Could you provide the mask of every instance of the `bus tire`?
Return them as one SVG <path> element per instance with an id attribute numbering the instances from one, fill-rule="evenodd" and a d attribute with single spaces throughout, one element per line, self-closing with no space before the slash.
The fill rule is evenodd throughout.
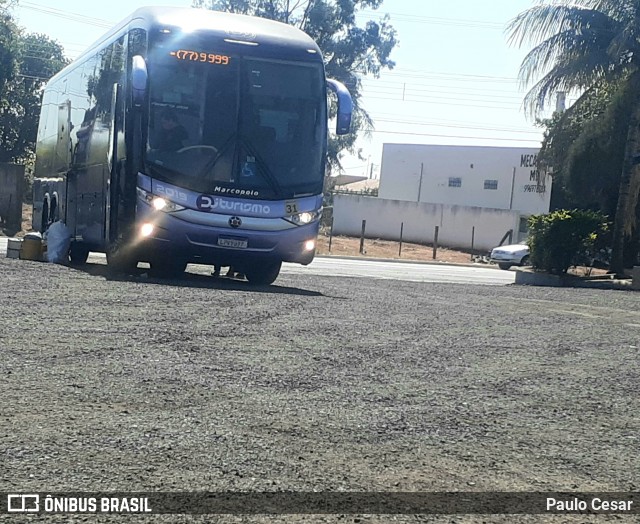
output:
<path id="1" fill-rule="evenodd" d="M 271 285 L 277 278 L 281 268 L 281 262 L 274 262 L 270 263 L 266 263 L 259 265 L 252 265 L 245 270 L 245 275 L 250 284 L 257 285 Z"/>
<path id="2" fill-rule="evenodd" d="M 151 261 L 150 266 L 151 267 L 150 272 L 151 276 L 159 278 L 177 278 L 181 276 L 186 269 L 187 263 L 181 260 L 161 260 Z"/>
<path id="3" fill-rule="evenodd" d="M 78 242 L 72 242 L 70 249 L 70 260 L 72 265 L 84 265 L 87 261 L 89 254 L 89 248 L 82 243 Z"/>
<path id="4" fill-rule="evenodd" d="M 111 249 L 106 252 L 107 263 L 110 268 L 116 272 L 129 274 L 134 273 L 137 268 L 138 261 L 133 257 L 131 253 L 128 253 L 126 249 L 121 248 L 116 250 Z"/>
<path id="5" fill-rule="evenodd" d="M 43 206 L 41 216 L 40 233 L 44 234 L 47 230 L 49 225 L 49 203 L 48 196 L 46 196 L 43 202 Z"/>
<path id="6" fill-rule="evenodd" d="M 51 202 L 51 206 L 49 212 L 49 223 L 51 224 L 57 222 L 60 218 L 58 200 L 58 194 L 54 192 Z"/>

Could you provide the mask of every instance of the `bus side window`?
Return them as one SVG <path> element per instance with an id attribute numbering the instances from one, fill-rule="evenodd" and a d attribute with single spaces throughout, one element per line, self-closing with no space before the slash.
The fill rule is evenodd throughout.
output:
<path id="1" fill-rule="evenodd" d="M 95 83 L 95 94 L 97 110 L 97 115 L 101 117 L 102 124 L 107 127 L 111 125 L 111 107 L 114 84 L 120 82 L 125 69 L 124 56 L 124 37 L 123 37 L 103 50 L 99 57 L 99 70 Z"/>
<path id="2" fill-rule="evenodd" d="M 128 54 L 130 58 L 137 55 L 146 56 L 147 48 L 147 32 L 143 29 L 138 28 L 134 28 L 129 32 L 128 39 Z M 130 68 L 130 60 L 128 60 L 128 64 Z"/>

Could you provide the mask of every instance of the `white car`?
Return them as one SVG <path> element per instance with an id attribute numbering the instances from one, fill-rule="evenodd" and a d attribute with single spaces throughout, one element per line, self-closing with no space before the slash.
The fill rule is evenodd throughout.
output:
<path id="1" fill-rule="evenodd" d="M 508 270 L 512 266 L 525 266 L 529 264 L 529 246 L 525 244 L 513 244 L 511 245 L 499 246 L 491 250 L 490 261 L 498 264 L 499 267 L 504 270 Z"/>

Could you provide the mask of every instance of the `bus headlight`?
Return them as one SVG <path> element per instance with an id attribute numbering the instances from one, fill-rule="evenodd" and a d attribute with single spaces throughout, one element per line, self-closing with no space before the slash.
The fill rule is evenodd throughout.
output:
<path id="1" fill-rule="evenodd" d="M 297 225 L 306 225 L 318 220 L 321 214 L 321 208 L 320 210 L 308 212 L 304 212 L 289 216 L 284 219 Z"/>
<path id="2" fill-rule="evenodd" d="M 186 208 L 182 206 L 164 198 L 153 195 L 153 194 L 143 190 L 141 188 L 137 188 L 138 195 L 142 199 L 155 209 L 157 211 L 162 211 L 168 213 L 183 210 Z"/>
<path id="3" fill-rule="evenodd" d="M 154 225 L 150 223 L 146 223 L 141 226 L 140 232 L 142 237 L 150 237 L 154 230 Z"/>
<path id="4" fill-rule="evenodd" d="M 313 240 L 307 240 L 304 244 L 304 250 L 307 251 L 312 251 L 315 249 L 316 245 L 316 241 L 312 239 Z"/>
<path id="5" fill-rule="evenodd" d="M 164 209 L 168 206 L 169 202 L 163 198 L 159 197 L 155 197 L 152 201 L 152 205 L 155 209 L 159 211 Z"/>

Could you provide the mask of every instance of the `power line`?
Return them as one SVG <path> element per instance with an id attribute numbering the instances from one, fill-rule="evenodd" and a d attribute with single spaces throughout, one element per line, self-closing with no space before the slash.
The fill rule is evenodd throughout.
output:
<path id="1" fill-rule="evenodd" d="M 365 94 L 389 95 L 390 100 L 396 98 L 400 101 L 411 101 L 415 98 L 422 99 L 440 99 L 449 100 L 487 102 L 495 103 L 512 107 L 520 107 L 522 99 L 518 97 L 512 97 L 517 101 L 508 100 L 504 100 L 505 97 L 496 96 L 479 92 L 473 93 L 451 93 L 451 95 L 460 95 L 465 98 L 458 96 L 438 96 L 441 95 L 448 95 L 449 93 L 441 91 L 431 91 L 425 90 L 417 92 L 413 90 L 401 91 L 389 91 L 374 89 L 366 89 Z M 419 94 L 421 93 L 430 93 L 428 94 Z"/>
<path id="2" fill-rule="evenodd" d="M 466 81 L 473 79 L 478 82 L 485 82 L 494 81 L 502 83 L 507 82 L 517 82 L 517 78 L 482 75 L 473 75 L 461 73 L 443 73 L 417 69 L 401 68 L 393 68 L 395 69 L 383 72 L 384 76 L 398 76 L 412 78 L 438 78 L 444 80 L 449 78 L 457 81 L 463 79 Z M 35 2 L 21 1 L 18 7 L 48 14 L 69 20 L 106 28 L 111 27 L 116 23 L 102 18 L 91 17 L 78 13 L 44 6 Z M 413 15 L 401 14 L 397 14 L 397 16 L 409 17 L 416 20 L 427 20 L 436 23 L 461 23 L 485 24 L 500 25 L 493 23 L 480 21 L 464 20 L 459 20 L 431 17 L 422 17 Z M 73 46 L 77 48 L 86 49 L 80 44 L 65 44 L 65 48 Z M 374 14 L 374 11 L 365 10 L 360 13 L 367 13 Z"/>
<path id="3" fill-rule="evenodd" d="M 471 136 L 449 135 L 425 133 L 406 132 L 379 130 L 374 130 L 373 133 L 414 136 L 424 136 L 444 138 L 474 139 L 487 140 L 504 141 L 525 142 L 536 143 L 538 144 L 542 141 L 538 141 L 530 139 L 502 138 L 498 137 L 487 137 Z"/>
<path id="4" fill-rule="evenodd" d="M 411 78 L 436 78 L 441 80 L 445 80 L 449 79 L 458 81 L 461 80 L 467 81 L 472 80 L 479 82 L 510 83 L 515 83 L 519 80 L 515 77 L 510 77 L 457 73 L 439 72 L 419 69 L 401 68 L 396 68 L 382 72 L 383 77 L 391 76 L 397 76 Z"/>
<path id="5" fill-rule="evenodd" d="M 485 122 L 474 122 L 457 120 L 445 119 L 440 119 L 436 118 L 429 121 L 438 124 L 447 124 L 463 126 L 474 125 L 483 126 Z M 375 119 L 380 118 L 393 117 L 397 117 L 399 113 L 390 113 L 379 111 L 374 111 L 369 114 Z M 518 131 L 523 130 L 526 128 L 520 127 L 506 127 L 500 129 L 507 131 Z M 527 127 L 526 130 L 531 130 Z"/>
<path id="6" fill-rule="evenodd" d="M 22 58 L 26 58 L 40 60 L 55 63 L 59 63 L 62 61 L 56 58 L 52 58 L 39 56 L 27 55 L 23 55 Z"/>
<path id="7" fill-rule="evenodd" d="M 514 94 L 514 91 L 505 91 L 492 89 L 488 89 L 483 87 L 481 92 L 476 86 L 469 87 L 435 84 L 420 82 L 411 82 L 391 81 L 376 79 L 364 78 L 361 84 L 366 88 L 371 87 L 387 89 L 419 91 L 431 91 L 438 88 L 445 89 L 447 93 L 467 95 L 471 92 L 485 96 L 490 96 L 483 93 L 495 93 L 495 97 L 521 99 L 522 97 Z M 465 81 L 466 84 L 470 83 Z"/>
<path id="8" fill-rule="evenodd" d="M 50 53 L 52 49 L 57 49 L 53 46 L 57 45 L 64 52 L 69 51 L 71 47 L 64 43 L 53 40 L 53 45 L 47 44 L 46 43 L 33 45 L 34 44 L 27 44 L 24 48 L 27 52 L 41 53 L 40 52 Z M 83 47 L 77 46 L 77 49 L 84 49 Z"/>
<path id="9" fill-rule="evenodd" d="M 497 30 L 504 30 L 505 24 L 487 21 L 463 19 L 455 19 L 436 17 L 420 16 L 413 14 L 394 13 L 392 12 L 384 13 L 372 10 L 366 9 L 357 13 L 356 16 L 364 16 L 368 17 L 389 15 L 391 21 L 403 21 L 421 24 L 448 26 L 454 26 L 472 28 L 477 28 Z"/>
<path id="10" fill-rule="evenodd" d="M 413 103 L 438 103 L 442 105 L 454 105 L 460 107 L 480 107 L 488 109 L 511 110 L 520 104 L 514 105 L 507 100 L 504 101 L 505 106 L 495 106 L 483 105 L 489 102 L 501 104 L 500 100 L 482 100 L 488 98 L 507 99 L 519 99 L 519 97 L 495 95 L 476 92 L 472 94 L 478 98 L 465 98 L 439 95 L 467 95 L 463 92 L 452 92 L 448 86 L 431 86 L 427 84 L 425 89 L 406 88 L 406 81 L 403 86 L 405 97 L 404 102 Z M 478 82 L 499 83 L 516 82 L 516 78 L 485 75 L 478 75 L 459 73 L 449 73 L 407 68 L 397 68 L 393 70 L 384 72 L 385 77 L 393 77 L 421 79 L 432 79 L 447 82 Z M 100 18 L 91 17 L 77 13 L 43 6 L 34 2 L 22 1 L 19 7 L 45 13 L 54 16 L 69 20 L 102 27 L 112 27 L 113 22 Z M 413 22 L 441 25 L 452 25 L 470 27 L 498 28 L 502 25 L 484 21 L 451 19 L 410 15 L 397 13 L 391 14 L 398 19 L 409 19 Z M 373 96 L 365 95 L 365 99 L 394 100 L 392 92 L 385 91 L 386 86 L 382 86 L 383 90 L 374 90 L 370 93 L 384 96 Z M 449 90 L 445 92 L 429 89 L 429 87 L 442 87 Z M 397 123 L 403 123 L 411 125 L 431 125 L 405 121 Z M 394 84 L 394 81 L 376 80 L 377 84 L 382 82 Z M 363 83 L 373 82 L 375 80 L 364 77 Z M 374 12 L 365 10 L 358 14 L 374 14 Z M 427 97 L 418 93 L 431 93 Z M 31 57 L 43 60 L 48 60 L 42 57 Z M 458 127 L 450 124 L 448 127 Z M 440 126 L 447 127 L 445 123 Z M 31 52 L 36 49 L 31 47 Z M 396 81 L 396 86 L 401 83 Z"/>
<path id="11" fill-rule="evenodd" d="M 33 75 L 17 74 L 16 76 L 21 77 L 19 78 L 35 79 L 40 80 L 47 81 L 52 77 L 45 77 Z"/>
<path id="12" fill-rule="evenodd" d="M 429 122 L 419 122 L 407 120 L 398 120 L 379 118 L 374 118 L 374 123 L 380 122 L 418 126 L 441 127 L 452 128 L 478 130 L 487 131 L 497 131 L 524 134 L 532 134 L 539 135 L 542 133 L 529 130 L 521 130 L 509 129 L 494 127 L 480 127 L 465 125 L 445 124 L 441 124 Z"/>
<path id="13" fill-rule="evenodd" d="M 455 102 L 455 99 L 447 99 L 445 98 L 443 102 L 435 100 L 438 97 L 431 97 L 430 100 L 403 100 L 387 97 L 365 95 L 363 98 L 364 101 L 373 99 L 406 103 L 433 104 L 448 106 L 465 107 L 469 107 L 486 109 L 507 110 L 512 112 L 516 110 L 516 106 L 507 107 L 501 106 L 484 105 L 485 100 L 478 103 L 467 104 L 463 103 L 471 100 L 457 99 L 462 101 L 460 102 Z M 450 100 L 450 103 L 445 102 Z"/>
<path id="14" fill-rule="evenodd" d="M 99 27 L 108 28 L 112 27 L 114 23 L 106 20 L 87 16 L 77 13 L 46 7 L 30 2 L 21 2 L 18 6 L 19 9 L 25 9 L 43 13 L 65 19 Z"/>

